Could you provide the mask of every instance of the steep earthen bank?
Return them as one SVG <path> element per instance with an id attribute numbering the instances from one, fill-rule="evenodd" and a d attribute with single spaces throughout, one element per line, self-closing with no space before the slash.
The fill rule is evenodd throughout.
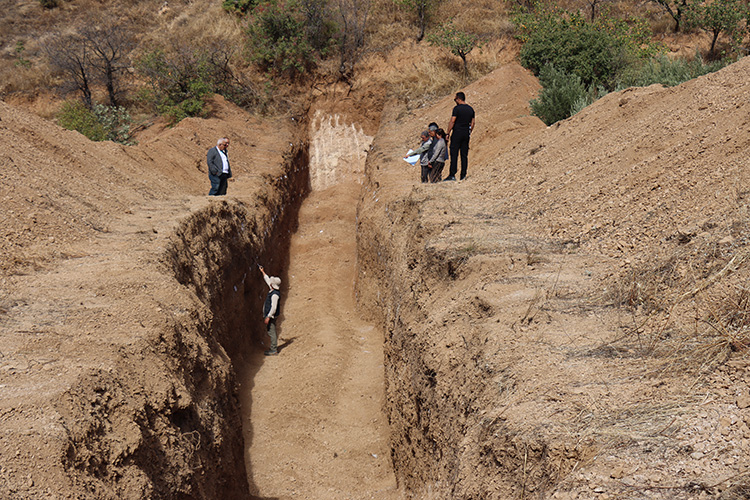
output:
<path id="1" fill-rule="evenodd" d="M 2 221 L 9 237 L 5 241 L 17 263 L 44 252 L 37 271 L 21 273 L 13 266 L 3 275 L 0 314 L 0 384 L 3 389 L 0 447 L 0 498 L 35 498 L 126 499 L 161 498 L 204 499 L 249 497 L 236 376 L 233 364 L 246 355 L 260 334 L 252 328 L 262 289 L 257 280 L 246 282 L 243 276 L 256 270 L 255 261 L 283 265 L 299 202 L 308 190 L 307 147 L 288 120 L 265 124 L 217 98 L 213 120 L 187 120 L 133 148 L 91 143 L 78 134 L 60 131 L 52 123 L 3 105 L 1 140 L 8 151 L 19 146 L 31 153 L 16 158 L 12 167 L 34 182 L 12 185 L 18 179 L 2 176 L 6 205 L 22 216 Z M 232 139 L 235 177 L 227 199 L 206 199 L 205 151 L 226 134 Z M 54 237 L 45 237 L 43 226 L 17 230 L 29 214 L 39 219 L 38 197 L 52 201 L 73 198 L 84 202 L 60 207 L 55 216 Z M 87 234 L 66 223 L 78 219 L 104 221 Z M 128 172 L 114 184 L 106 172 Z M 88 198 L 72 190 L 83 187 L 98 196 Z M 29 136 L 44 136 L 46 140 L 26 144 Z M 25 239 L 10 239 L 10 235 L 29 233 Z"/>
<path id="2" fill-rule="evenodd" d="M 450 115 L 450 98 L 412 113 L 390 106 L 367 161 L 366 182 L 358 208 L 358 291 L 360 304 L 382 323 L 385 333 L 386 405 L 391 427 L 391 452 L 397 479 L 417 497 L 443 499 L 582 498 L 740 498 L 747 489 L 750 392 L 746 383 L 747 351 L 735 343 L 747 333 L 731 319 L 746 315 L 741 297 L 747 280 L 746 254 L 747 112 L 746 60 L 675 89 L 632 89 L 608 97 L 571 119 L 549 128 L 528 116 L 526 105 L 537 89 L 519 67 L 508 66 L 465 88 L 469 101 L 478 111 L 467 181 L 421 186 L 417 172 L 400 159 L 422 126 L 433 119 L 444 125 Z M 719 319 L 719 307 L 730 319 Z M 637 307 L 623 308 L 623 299 Z"/>
<path id="3" fill-rule="evenodd" d="M 499 304 L 482 291 L 487 284 L 509 283 L 504 292 L 528 297 L 533 292 L 533 285 L 516 285 L 524 280 L 540 279 L 521 266 L 529 246 L 546 255 L 560 252 L 548 242 L 522 233 L 510 218 L 497 218 L 487 206 L 473 196 L 477 189 L 472 181 L 419 185 L 417 167 L 408 167 L 399 157 L 410 143 L 402 140 L 419 132 L 421 124 L 450 117 L 449 97 L 429 110 L 406 115 L 395 106 L 388 108 L 366 164 L 366 182 L 358 209 L 358 292 L 360 305 L 381 321 L 385 332 L 386 409 L 391 429 L 391 454 L 399 483 L 418 498 L 508 498 L 540 491 L 569 472 L 592 450 L 583 441 L 554 439 L 542 432 L 531 435 L 520 423 L 506 420 L 502 407 L 515 389 L 515 374 L 509 358 L 497 355 L 502 346 L 498 343 L 508 330 L 520 325 L 495 325 L 494 317 L 502 306 L 518 310 L 520 304 Z M 542 127 L 536 120 L 525 117 L 528 98 L 537 89 L 535 81 L 519 67 L 513 66 L 498 71 L 483 87 L 489 94 L 480 98 L 489 105 L 497 95 L 505 95 L 504 107 L 491 123 L 479 114 L 473 149 L 499 152 L 503 146 Z M 476 92 L 470 94 L 476 107 L 479 98 Z M 503 142 L 494 141 L 502 133 Z"/>

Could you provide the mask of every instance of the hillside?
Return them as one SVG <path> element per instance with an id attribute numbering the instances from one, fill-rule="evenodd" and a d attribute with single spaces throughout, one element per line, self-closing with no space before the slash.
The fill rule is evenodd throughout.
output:
<path id="1" fill-rule="evenodd" d="M 748 60 L 744 60 L 720 72 L 670 89 L 648 87 L 610 95 L 574 117 L 550 127 L 532 124 L 511 91 L 524 85 L 520 74 L 499 85 L 490 76 L 465 88 L 468 100 L 477 110 L 477 130 L 472 137 L 469 176 L 465 182 L 422 186 L 398 158 L 415 124 L 450 115 L 451 98 L 405 117 L 396 108 L 388 110 L 368 161 L 368 181 L 360 201 L 359 214 L 360 296 L 386 330 L 386 397 L 397 477 L 410 489 L 435 498 L 746 498 L 750 430 L 746 314 L 747 253 L 745 187 L 747 182 Z"/>

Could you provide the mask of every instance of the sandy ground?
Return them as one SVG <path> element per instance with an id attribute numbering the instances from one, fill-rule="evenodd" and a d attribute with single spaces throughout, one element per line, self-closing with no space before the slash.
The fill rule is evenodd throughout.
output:
<path id="1" fill-rule="evenodd" d="M 259 498 L 394 499 L 396 483 L 391 469 L 387 421 L 383 412 L 383 338 L 380 330 L 358 317 L 353 294 L 356 273 L 354 208 L 360 183 L 342 183 L 313 193 L 303 203 L 300 215 L 300 227 L 293 237 L 290 252 L 288 295 L 283 299 L 283 315 L 279 324 L 279 356 L 254 360 L 241 377 L 243 404 L 251 410 L 245 413 L 245 435 L 251 492 Z"/>

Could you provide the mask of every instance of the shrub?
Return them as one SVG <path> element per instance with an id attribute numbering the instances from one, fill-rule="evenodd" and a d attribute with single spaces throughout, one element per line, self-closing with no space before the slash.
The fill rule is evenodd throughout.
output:
<path id="1" fill-rule="evenodd" d="M 137 62 L 138 71 L 148 80 L 149 87 L 141 92 L 141 99 L 153 105 L 158 112 L 170 118 L 171 122 L 175 123 L 188 116 L 204 116 L 206 112 L 205 107 L 205 100 L 214 90 L 207 54 L 203 51 L 183 46 L 168 54 L 162 48 L 146 53 Z"/>
<path id="2" fill-rule="evenodd" d="M 675 86 L 692 79 L 710 73 L 714 72 L 735 61 L 729 58 L 708 63 L 704 62 L 698 55 L 691 60 L 680 58 L 671 58 L 663 54 L 636 65 L 629 67 L 623 74 L 618 85 L 618 89 L 635 86 L 646 86 L 654 84 L 661 84 L 667 86 Z"/>
<path id="3" fill-rule="evenodd" d="M 627 22 L 615 19 L 603 12 L 595 22 L 587 22 L 580 14 L 556 10 L 542 9 L 535 12 L 523 12 L 515 14 L 514 21 L 519 32 L 518 38 L 524 43 L 520 55 L 522 64 L 538 75 L 545 65 L 550 64 L 560 71 L 580 77 L 584 85 L 603 86 L 609 90 L 614 88 L 619 73 L 634 61 L 651 55 L 657 52 L 657 47 L 650 42 L 650 34 L 643 21 L 633 21 Z"/>
<path id="4" fill-rule="evenodd" d="M 247 25 L 248 45 L 251 60 L 256 63 L 264 70 L 278 76 L 282 75 L 294 78 L 312 69 L 314 65 L 314 50 L 307 37 L 305 24 L 297 4 L 291 1 L 269 2 L 258 5 L 255 9 Z"/>
<path id="5" fill-rule="evenodd" d="M 57 117 L 59 125 L 68 130 L 76 130 L 90 139 L 94 141 L 102 141 L 107 139 L 107 133 L 102 123 L 100 123 L 95 113 L 91 110 L 81 101 L 76 100 L 63 103 L 61 110 Z"/>
<path id="6" fill-rule="evenodd" d="M 27 59 L 23 56 L 25 49 L 25 45 L 23 41 L 19 40 L 16 43 L 14 51 L 16 56 L 15 66 L 20 67 L 29 68 L 31 65 L 31 61 Z"/>
<path id="7" fill-rule="evenodd" d="M 59 125 L 66 129 L 78 131 L 93 141 L 100 141 L 109 140 L 124 144 L 130 144 L 130 133 L 131 119 L 129 114 L 125 108 L 96 104 L 90 109 L 81 101 L 76 100 L 63 103 L 61 110 L 57 117 Z"/>
<path id="8" fill-rule="evenodd" d="M 59 0 L 39 0 L 40 5 L 44 8 L 47 9 L 51 9 L 55 8 L 59 6 Z"/>
<path id="9" fill-rule="evenodd" d="M 106 134 L 106 139 L 123 144 L 131 144 L 130 128 L 131 126 L 131 118 L 128 112 L 124 107 L 118 106 L 108 106 L 100 104 L 94 104 L 93 109 L 93 113 L 98 121 L 104 129 Z"/>
<path id="10" fill-rule="evenodd" d="M 560 120 L 567 118 L 573 114 L 575 106 L 580 108 L 582 103 L 588 103 L 588 96 L 586 87 L 578 75 L 567 73 L 548 64 L 541 69 L 539 77 L 543 87 L 538 98 L 530 102 L 532 114 L 540 118 L 545 124 L 550 125 Z"/>
<path id="11" fill-rule="evenodd" d="M 259 0 L 223 0 L 222 6 L 227 12 L 234 13 L 241 16 L 246 14 L 254 8 L 257 4 Z"/>

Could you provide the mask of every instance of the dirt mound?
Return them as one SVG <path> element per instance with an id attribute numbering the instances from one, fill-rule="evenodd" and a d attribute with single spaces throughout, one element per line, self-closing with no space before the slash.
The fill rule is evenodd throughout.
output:
<path id="1" fill-rule="evenodd" d="M 715 498 L 745 484 L 749 464 L 744 444 L 750 436 L 745 351 L 732 355 L 731 335 L 742 337 L 742 321 L 721 323 L 708 298 L 746 280 L 745 196 L 748 105 L 747 60 L 719 72 L 672 89 L 652 87 L 611 94 L 573 118 L 547 128 L 528 115 L 527 100 L 535 95 L 535 82 L 519 68 L 507 67 L 466 88 L 467 100 L 478 111 L 467 181 L 420 186 L 417 172 L 399 159 L 423 125 L 435 119 L 443 126 L 450 116 L 450 96 L 429 109 L 403 116 L 400 109 L 388 109 L 367 164 L 368 181 L 359 208 L 360 303 L 379 314 L 386 332 L 386 393 L 397 477 L 410 488 L 438 498 L 644 498 Z M 736 300 L 734 312 L 743 315 L 742 300 Z"/>

